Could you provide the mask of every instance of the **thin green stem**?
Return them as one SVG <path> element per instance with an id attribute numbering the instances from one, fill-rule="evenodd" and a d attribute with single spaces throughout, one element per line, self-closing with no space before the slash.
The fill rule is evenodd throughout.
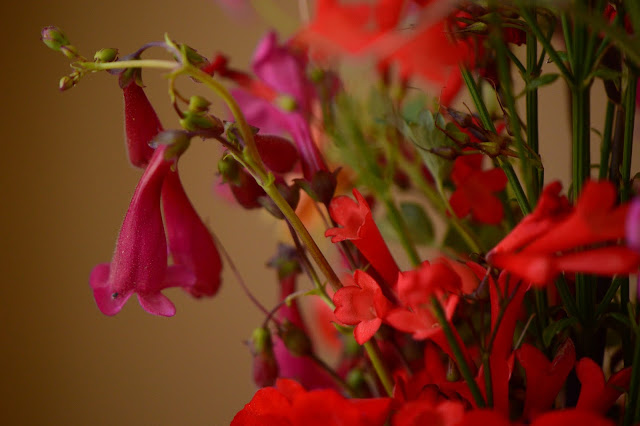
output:
<path id="1" fill-rule="evenodd" d="M 539 154 L 539 143 L 538 100 L 538 89 L 534 89 L 526 91 L 527 143 L 532 151 L 537 155 Z M 527 47 L 526 51 L 527 75 L 530 78 L 539 74 L 539 69 L 537 66 L 538 61 L 537 46 L 537 41 L 531 32 L 527 32 Z M 528 194 L 529 199 L 532 204 L 536 203 L 543 183 L 540 171 L 536 168 L 531 168 L 531 178 L 532 192 Z"/>
<path id="2" fill-rule="evenodd" d="M 408 256 L 410 261 L 414 267 L 419 265 L 421 262 L 420 257 L 409 234 L 409 231 L 405 221 L 400 212 L 391 198 L 390 194 L 386 193 L 380 195 L 387 211 L 388 217 L 400 241 Z"/>
<path id="3" fill-rule="evenodd" d="M 632 365 L 630 384 L 630 389 L 627 398 L 625 413 L 623 423 L 624 426 L 629 426 L 640 421 L 640 368 L 637 367 L 640 366 L 640 336 L 634 332 L 635 346 Z"/>
<path id="4" fill-rule="evenodd" d="M 391 375 L 382 359 L 382 356 L 380 350 L 375 341 L 371 339 L 363 345 L 376 372 L 388 396 L 393 396 L 393 389 L 394 383 Z"/>
<path id="5" fill-rule="evenodd" d="M 92 71 L 134 68 L 149 68 L 171 70 L 181 69 L 182 65 L 174 61 L 149 59 L 140 59 L 138 60 L 128 60 L 105 63 L 91 62 L 83 62 L 77 63 L 81 68 Z"/>
<path id="6" fill-rule="evenodd" d="M 490 116 L 474 79 L 469 70 L 461 66 L 460 69 L 465 83 L 471 96 L 481 121 L 484 128 L 495 133 L 496 129 L 494 124 Z M 504 170 L 514 194 L 523 213 L 528 215 L 530 208 L 526 196 L 518 178 L 510 163 L 506 160 L 498 156 L 498 165 Z"/>
<path id="7" fill-rule="evenodd" d="M 613 279 L 611 284 L 602 298 L 596 309 L 595 314 L 595 319 L 599 318 L 606 311 L 614 297 L 624 280 L 620 276 Z M 624 308 L 626 313 L 626 306 L 625 308 Z"/>
<path id="8" fill-rule="evenodd" d="M 522 17 L 533 32 L 537 40 L 543 45 L 546 52 L 556 65 L 567 81 L 571 81 L 572 77 L 570 72 L 566 67 L 555 49 L 551 44 L 550 39 L 545 38 L 545 37 L 538 25 L 537 21 L 523 5 L 523 0 L 516 0 L 516 4 L 520 5 L 520 12 Z"/>
<path id="9" fill-rule="evenodd" d="M 636 103 L 637 82 L 638 74 L 634 66 L 630 66 L 628 69 L 629 72 L 626 92 L 625 95 L 625 126 L 624 131 L 623 154 L 621 167 L 620 171 L 621 175 L 622 190 L 620 196 L 622 202 L 627 201 L 630 195 L 631 167 L 632 152 Z"/>
<path id="10" fill-rule="evenodd" d="M 605 114 L 605 120 L 600 151 L 599 180 L 603 180 L 606 179 L 608 173 L 608 169 L 611 153 L 611 148 L 613 125 L 616 105 L 609 99 Z"/>
<path id="11" fill-rule="evenodd" d="M 462 376 L 469 387 L 471 393 L 478 408 L 484 408 L 486 405 L 483 395 L 471 372 L 463 353 L 447 319 L 445 313 L 441 304 L 435 296 L 431 296 L 431 301 L 434 314 L 442 329 L 454 355 L 455 361 Z"/>

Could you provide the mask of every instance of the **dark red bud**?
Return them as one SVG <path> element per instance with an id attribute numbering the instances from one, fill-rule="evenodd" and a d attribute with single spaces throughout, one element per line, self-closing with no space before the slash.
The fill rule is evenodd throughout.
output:
<path id="1" fill-rule="evenodd" d="M 272 353 L 268 354 L 262 353 L 254 356 L 252 368 L 252 374 L 254 382 L 258 387 L 265 387 L 274 385 L 279 373 L 277 363 Z"/>
<path id="2" fill-rule="evenodd" d="M 264 135 L 256 134 L 254 138 L 258 151 L 265 165 L 273 172 L 281 174 L 290 172 L 293 168 L 298 160 L 298 153 L 295 147 L 287 139 L 273 135 Z"/>
<path id="3" fill-rule="evenodd" d="M 304 356 L 312 354 L 312 345 L 310 340 L 304 331 L 289 321 L 285 321 L 279 331 L 280 336 L 290 353 L 296 356 Z"/>
<path id="4" fill-rule="evenodd" d="M 126 143 L 129 159 L 132 165 L 142 168 L 146 167 L 154 151 L 149 145 L 156 135 L 163 130 L 162 126 L 157 115 L 142 88 L 135 81 L 131 81 L 128 85 L 123 88 L 124 102 L 125 126 Z"/>
<path id="5" fill-rule="evenodd" d="M 262 188 L 249 173 L 243 170 L 239 170 L 237 180 L 238 184 L 230 184 L 230 187 L 237 202 L 243 207 L 247 209 L 252 209 L 262 207 L 258 199 L 266 194 Z"/>

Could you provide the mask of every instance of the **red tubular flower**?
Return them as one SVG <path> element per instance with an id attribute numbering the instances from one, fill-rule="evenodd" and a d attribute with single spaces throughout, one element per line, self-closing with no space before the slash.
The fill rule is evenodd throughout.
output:
<path id="1" fill-rule="evenodd" d="M 460 296 L 449 293 L 459 292 L 461 285 L 460 277 L 444 262 L 438 262 L 430 263 L 426 260 L 417 269 L 399 274 L 397 287 L 400 301 L 406 306 L 392 310 L 385 316 L 385 321 L 397 329 L 406 332 L 413 333 L 413 337 L 420 340 L 428 338 L 441 331 L 440 327 L 436 327 L 437 321 L 431 311 L 431 296 L 437 297 L 443 305 L 447 319 L 452 318 Z"/>
<path id="2" fill-rule="evenodd" d="M 576 373 L 581 383 L 581 388 L 579 397 L 576 408 L 580 410 L 586 410 L 605 415 L 607 412 L 623 392 L 623 389 L 628 389 L 630 383 L 631 373 L 631 367 L 626 368 L 612 375 L 606 383 L 601 369 L 594 361 L 589 358 L 582 358 L 576 365 Z"/>
<path id="3" fill-rule="evenodd" d="M 196 280 L 194 285 L 186 289 L 193 297 L 211 296 L 215 295 L 220 287 L 222 264 L 220 256 L 211 234 L 200 218 L 190 202 L 181 184 L 177 169 L 167 173 L 162 189 L 162 203 L 170 251 L 174 264 L 185 266 L 194 273 Z"/>
<path id="4" fill-rule="evenodd" d="M 373 219 L 370 207 L 362 195 L 354 187 L 353 191 L 356 201 L 346 196 L 335 197 L 330 203 L 329 212 L 333 220 L 343 227 L 328 229 L 325 233 L 325 237 L 332 237 L 331 242 L 336 243 L 347 239 L 353 243 L 385 281 L 387 285 L 393 286 L 396 281 L 399 269 L 380 233 L 378 228 Z"/>
<path id="5" fill-rule="evenodd" d="M 391 302 L 384 296 L 380 287 L 376 281 L 364 271 L 357 270 L 354 275 L 354 279 L 355 285 L 348 285 L 341 288 L 334 294 L 333 300 L 336 307 L 334 312 L 337 320 L 344 324 L 351 325 L 356 325 L 354 332 L 354 336 L 357 342 L 361 345 L 368 341 L 378 330 L 382 323 L 382 319 L 391 308 Z"/>
<path id="6" fill-rule="evenodd" d="M 562 198 L 557 195 L 561 185 L 555 183 L 546 188 L 540 203 L 534 212 L 526 217 L 504 240 L 488 253 L 487 259 L 493 265 L 512 272 L 526 280 L 536 284 L 546 284 L 562 271 L 580 273 L 589 273 L 609 276 L 635 272 L 640 262 L 640 255 L 629 248 L 615 244 L 625 237 L 625 223 L 629 204 L 615 206 L 616 198 L 615 187 L 609 182 L 597 182 L 589 181 L 585 185 L 573 211 L 567 208 Z M 595 244 L 597 248 L 589 248 Z"/>
<path id="7" fill-rule="evenodd" d="M 557 426 L 578 425 L 601 426 L 615 426 L 614 422 L 591 412 L 572 409 L 567 409 L 563 410 L 551 411 L 538 416 L 531 424 L 531 426 Z"/>
<path id="8" fill-rule="evenodd" d="M 139 302 L 147 312 L 158 315 L 171 316 L 175 315 L 175 305 L 160 291 L 168 287 L 179 286 L 186 288 L 193 286 L 195 278 L 192 272 L 183 265 L 175 265 L 167 267 L 167 247 L 160 206 L 160 198 L 164 180 L 173 162 L 164 159 L 165 147 L 156 150 L 136 189 L 122 226 L 111 263 L 98 264 L 91 273 L 90 282 L 98 308 L 106 315 L 114 315 L 119 312 L 124 304 L 133 293 L 137 293 Z"/>
<path id="9" fill-rule="evenodd" d="M 456 215 L 461 218 L 471 213 L 474 220 L 488 224 L 497 224 L 501 222 L 504 214 L 502 202 L 492 193 L 502 191 L 506 187 L 507 181 L 506 176 L 501 169 L 495 168 L 486 171 L 482 170 L 483 154 L 473 154 L 458 157 L 455 161 L 451 175 L 452 180 L 456 186 L 455 192 L 451 195 L 450 204 Z"/>
<path id="10" fill-rule="evenodd" d="M 231 426 L 325 426 L 329 425 L 360 426 L 380 426 L 384 425 L 389 415 L 392 400 L 388 398 L 346 399 L 333 390 L 325 390 L 307 391 L 295 381 L 287 379 L 278 379 L 275 388 L 269 387 L 258 390 L 252 399 L 232 420 Z"/>
<path id="11" fill-rule="evenodd" d="M 524 419 L 531 419 L 550 408 L 557 395 L 563 386 L 568 375 L 574 366 L 576 358 L 575 347 L 569 338 L 559 349 L 553 361 L 549 362 L 545 355 L 535 347 L 525 343 L 516 353 L 516 357 L 524 369 L 527 381 L 524 414 Z"/>
<path id="12" fill-rule="evenodd" d="M 125 131 L 127 150 L 130 163 L 136 167 L 145 168 L 149 162 L 154 151 L 149 145 L 150 141 L 162 130 L 162 126 L 151 104 L 146 96 L 142 87 L 133 78 L 127 86 L 123 88 L 124 101 Z"/>

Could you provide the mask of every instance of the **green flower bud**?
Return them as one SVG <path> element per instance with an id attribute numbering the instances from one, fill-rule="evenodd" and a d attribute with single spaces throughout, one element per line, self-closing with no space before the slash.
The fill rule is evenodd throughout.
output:
<path id="1" fill-rule="evenodd" d="M 251 339 L 251 343 L 253 348 L 256 353 L 261 353 L 266 352 L 271 350 L 273 345 L 272 343 L 271 334 L 269 330 L 263 327 L 259 327 L 253 331 Z"/>
<path id="2" fill-rule="evenodd" d="M 186 132 L 179 130 L 172 129 L 170 130 L 166 130 L 156 135 L 149 145 L 154 148 L 160 145 L 169 145 L 165 153 L 165 159 L 168 160 L 178 157 L 183 154 L 190 145 L 191 136 Z"/>
<path id="3" fill-rule="evenodd" d="M 290 353 L 296 356 L 305 356 L 312 353 L 312 346 L 309 338 L 304 331 L 289 321 L 285 321 L 279 331 L 280 336 Z"/>
<path id="4" fill-rule="evenodd" d="M 70 59 L 74 59 L 78 57 L 79 56 L 78 51 L 76 47 L 71 45 L 60 46 L 60 50 L 66 57 Z"/>
<path id="5" fill-rule="evenodd" d="M 239 183 L 240 164 L 235 159 L 230 156 L 223 156 L 218 163 L 218 170 L 223 179 L 224 182 L 228 182 L 236 184 L 240 184 Z"/>
<path id="6" fill-rule="evenodd" d="M 65 76 L 60 79 L 59 84 L 59 90 L 61 91 L 65 91 L 75 86 L 76 80 L 69 76 Z"/>
<path id="7" fill-rule="evenodd" d="M 214 122 L 207 116 L 189 111 L 187 111 L 182 119 L 178 120 L 183 128 L 189 131 L 194 131 L 208 129 L 212 128 L 214 126 Z"/>
<path id="8" fill-rule="evenodd" d="M 71 44 L 62 31 L 58 28 L 54 26 L 49 26 L 44 28 L 41 33 L 41 39 L 45 45 L 55 51 L 60 51 L 61 47 Z"/>
<path id="9" fill-rule="evenodd" d="M 94 56 L 95 61 L 104 63 L 107 62 L 111 62 L 115 60 L 117 58 L 118 54 L 118 49 L 114 48 L 103 48 L 96 52 Z"/>
<path id="10" fill-rule="evenodd" d="M 211 102 L 204 98 L 200 96 L 195 95 L 191 97 L 189 103 L 189 111 L 194 112 L 206 112 L 211 104 Z"/>

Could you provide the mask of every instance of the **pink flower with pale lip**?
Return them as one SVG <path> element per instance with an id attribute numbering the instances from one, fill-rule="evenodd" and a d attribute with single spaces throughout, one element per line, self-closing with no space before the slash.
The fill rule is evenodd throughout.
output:
<path id="1" fill-rule="evenodd" d="M 190 288 L 195 284 L 195 275 L 184 265 L 167 266 L 167 246 L 160 205 L 160 199 L 165 178 L 170 171 L 173 161 L 169 161 L 164 158 L 166 147 L 161 147 L 156 150 L 136 189 L 119 234 L 112 262 L 97 265 L 91 272 L 90 283 L 98 308 L 106 315 L 114 315 L 118 313 L 129 298 L 136 292 L 139 301 L 144 310 L 155 315 L 170 316 L 175 315 L 175 306 L 161 291 L 170 287 Z"/>

